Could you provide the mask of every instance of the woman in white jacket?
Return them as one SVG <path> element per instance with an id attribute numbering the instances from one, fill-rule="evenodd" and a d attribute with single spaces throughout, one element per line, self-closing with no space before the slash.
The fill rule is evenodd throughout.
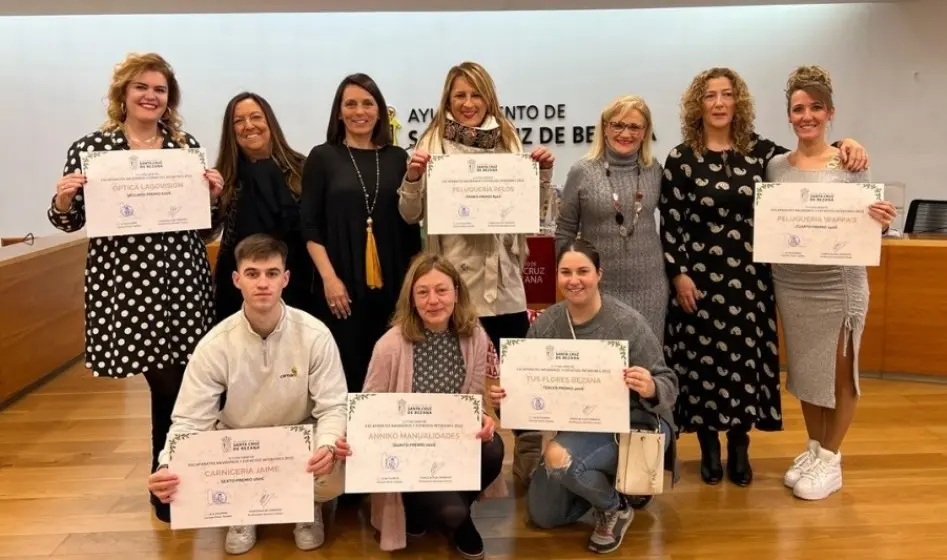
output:
<path id="1" fill-rule="evenodd" d="M 421 135 L 410 159 L 405 177 L 399 192 L 399 211 L 407 223 L 419 223 L 424 217 L 426 191 L 425 170 L 432 154 L 499 152 L 504 153 L 522 153 L 523 147 L 515 127 L 500 108 L 493 80 L 484 68 L 473 62 L 463 62 L 448 71 L 437 111 L 431 123 Z M 522 274 L 527 254 L 526 236 L 510 234 L 467 234 L 461 235 L 426 235 L 426 250 L 443 256 L 456 267 L 467 286 L 483 326 L 498 351 L 500 338 L 524 338 L 529 328 L 526 297 Z M 523 483 L 527 483 L 539 460 L 541 449 L 541 435 L 537 432 L 517 432 L 513 472 Z M 555 196 L 551 183 L 554 157 L 546 147 L 537 147 L 530 154 L 540 165 L 541 198 L 540 213 Z"/>

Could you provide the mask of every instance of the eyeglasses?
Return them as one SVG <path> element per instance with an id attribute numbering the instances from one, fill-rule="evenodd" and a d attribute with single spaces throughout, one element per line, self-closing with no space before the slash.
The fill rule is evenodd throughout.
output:
<path id="1" fill-rule="evenodd" d="M 645 127 L 635 123 L 628 124 L 614 121 L 610 121 L 606 123 L 609 130 L 614 133 L 620 134 L 627 130 L 634 135 L 639 135 L 644 133 Z"/>
<path id="2" fill-rule="evenodd" d="M 240 118 L 235 118 L 233 124 L 236 129 L 244 129 L 250 125 L 260 126 L 266 123 L 266 119 L 264 115 L 260 114 L 254 114 Z"/>

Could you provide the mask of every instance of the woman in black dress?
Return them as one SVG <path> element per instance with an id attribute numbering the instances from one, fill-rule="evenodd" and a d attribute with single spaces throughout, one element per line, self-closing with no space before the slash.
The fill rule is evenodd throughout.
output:
<path id="1" fill-rule="evenodd" d="M 171 422 L 171 415 L 184 372 L 194 347 L 211 326 L 214 316 L 210 268 L 203 236 L 211 232 L 188 231 L 89 238 L 85 279 L 85 364 L 95 377 L 124 378 L 143 373 L 151 390 L 152 436 L 152 473 L 157 469 L 157 456 L 163 448 Z M 107 122 L 99 129 L 75 141 L 68 150 L 65 167 L 47 215 L 53 226 L 68 233 L 81 230 L 86 219 L 83 191 L 86 179 L 81 168 L 80 152 L 198 147 L 198 142 L 181 128 L 181 120 L 177 110 L 182 96 L 171 66 L 156 53 L 140 55 L 130 55 L 115 68 L 108 93 Z M 222 177 L 215 169 L 208 169 L 205 174 L 209 183 L 213 223 L 219 215 L 214 205 L 222 187 Z M 170 507 L 151 495 L 157 518 L 169 522 Z"/>
<path id="2" fill-rule="evenodd" d="M 754 133 L 754 105 L 747 87 L 738 74 L 728 68 L 713 68 L 696 76 L 682 98 L 682 134 L 684 142 L 672 149 L 666 161 L 659 210 L 667 273 L 673 285 L 665 335 L 665 358 L 678 374 L 681 391 L 676 407 L 676 422 L 682 432 L 697 432 L 701 450 L 701 478 L 708 484 L 718 484 L 723 478 L 719 432 L 727 431 L 728 447 L 727 475 L 733 483 L 744 487 L 753 481 L 748 455 L 749 430 L 780 431 L 782 424 L 776 307 L 769 265 L 753 262 L 753 213 L 755 184 L 764 180 L 766 164 L 775 155 L 789 151 Z M 851 139 L 840 143 L 847 168 L 858 171 L 868 164 L 863 148 Z"/>
<path id="3" fill-rule="evenodd" d="M 386 103 L 376 83 L 366 74 L 352 74 L 340 82 L 332 107 L 327 134 L 327 142 L 312 149 L 304 166 L 302 186 L 302 215 L 308 251 L 318 271 L 314 282 L 311 312 L 328 325 L 338 345 L 349 391 L 361 391 L 375 343 L 386 331 L 411 259 L 422 248 L 419 227 L 404 222 L 398 211 L 398 190 L 407 167 L 407 154 L 403 149 L 392 144 Z"/>
<path id="4" fill-rule="evenodd" d="M 220 211 L 223 230 L 215 273 L 216 318 L 218 322 L 240 310 L 243 303 L 242 293 L 233 285 L 232 274 L 236 268 L 234 252 L 236 245 L 245 238 L 256 233 L 265 233 L 284 241 L 288 246 L 287 268 L 290 272 L 289 283 L 283 293 L 283 300 L 289 306 L 306 310 L 310 304 L 310 293 L 313 276 L 313 267 L 303 239 L 299 203 L 304 156 L 291 148 L 269 103 L 256 93 L 243 92 L 231 99 L 226 108 L 223 120 L 220 147 L 216 167 L 223 177 L 224 185 L 220 198 Z"/>

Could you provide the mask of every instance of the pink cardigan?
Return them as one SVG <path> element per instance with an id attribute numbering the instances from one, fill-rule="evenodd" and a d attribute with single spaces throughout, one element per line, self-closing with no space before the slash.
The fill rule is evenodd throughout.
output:
<path id="1" fill-rule="evenodd" d="M 413 343 L 404 338 L 399 327 L 392 327 L 375 345 L 362 392 L 388 392 L 411 393 L 413 385 Z M 386 552 L 406 548 L 406 531 L 404 506 L 400 493 L 371 494 L 371 522 L 374 528 L 380 532 L 380 548 Z M 483 394 L 489 339 L 481 326 L 473 335 L 459 340 L 466 369 L 466 376 L 461 389 L 464 393 Z M 502 476 L 485 489 L 482 496 L 488 498 L 508 496 L 508 490 Z"/>

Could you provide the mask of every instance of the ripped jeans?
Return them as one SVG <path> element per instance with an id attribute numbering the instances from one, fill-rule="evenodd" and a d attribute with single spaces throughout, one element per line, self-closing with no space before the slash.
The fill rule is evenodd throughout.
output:
<path id="1" fill-rule="evenodd" d="M 602 511 L 612 510 L 620 506 L 620 497 L 614 485 L 618 461 L 618 447 L 614 434 L 596 433 L 559 432 L 549 444 L 540 463 L 533 476 L 528 490 L 527 505 L 530 518 L 537 526 L 547 529 L 576 523 L 591 509 Z M 661 426 L 665 436 L 665 451 L 670 445 L 672 434 L 669 426 L 662 420 Z M 559 450 L 565 452 L 559 457 Z M 551 460 L 556 466 L 550 465 Z"/>

